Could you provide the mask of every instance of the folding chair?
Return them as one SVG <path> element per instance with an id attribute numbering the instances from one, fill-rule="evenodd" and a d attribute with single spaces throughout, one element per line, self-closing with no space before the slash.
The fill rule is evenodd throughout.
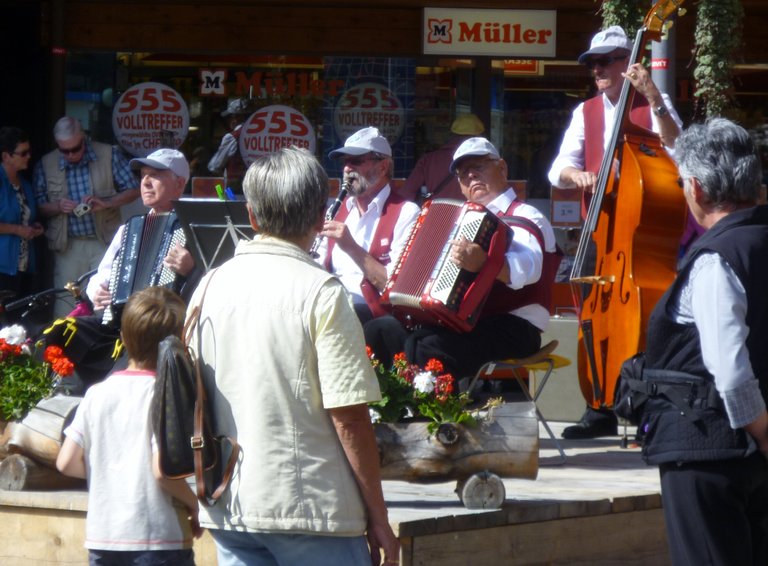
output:
<path id="1" fill-rule="evenodd" d="M 467 390 L 471 393 L 479 379 L 508 379 L 510 376 L 517 380 L 526 399 L 534 404 L 537 417 L 554 443 L 560 454 L 560 463 L 565 463 L 566 455 L 558 440 L 552 431 L 547 421 L 536 404 L 551 374 L 554 369 L 570 365 L 570 360 L 552 353 L 558 345 L 558 340 L 553 340 L 542 346 L 536 353 L 525 358 L 490 361 L 484 364 L 478 371 L 471 381 Z M 528 385 L 519 371 L 524 368 L 530 372 L 544 371 L 533 396 L 531 395 Z"/>

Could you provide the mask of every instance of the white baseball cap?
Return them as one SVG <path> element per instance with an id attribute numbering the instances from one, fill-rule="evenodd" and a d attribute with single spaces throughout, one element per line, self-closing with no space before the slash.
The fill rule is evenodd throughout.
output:
<path id="1" fill-rule="evenodd" d="M 342 148 L 336 149 L 329 153 L 329 158 L 333 159 L 345 155 L 350 155 L 357 156 L 372 152 L 391 157 L 392 153 L 391 147 L 386 139 L 376 127 L 366 127 L 356 132 L 347 138 Z"/>
<path id="2" fill-rule="evenodd" d="M 190 172 L 189 165 L 183 153 L 175 149 L 165 148 L 161 148 L 151 153 L 145 158 L 135 158 L 130 161 L 130 168 L 135 171 L 145 166 L 160 170 L 172 170 L 176 175 L 185 179 L 189 179 Z"/>
<path id="3" fill-rule="evenodd" d="M 472 137 L 463 142 L 457 149 L 453 155 L 453 159 L 449 167 L 450 173 L 455 173 L 459 161 L 464 158 L 472 156 L 489 156 L 495 159 L 501 159 L 498 151 L 490 141 L 482 137 Z"/>
<path id="4" fill-rule="evenodd" d="M 247 100 L 241 98 L 237 98 L 230 101 L 226 109 L 220 113 L 222 117 L 226 117 L 232 115 L 236 115 L 249 114 L 250 112 Z"/>
<path id="5" fill-rule="evenodd" d="M 633 48 L 633 43 L 628 39 L 624 30 L 618 26 L 612 26 L 597 33 L 592 39 L 589 50 L 581 54 L 578 59 L 578 63 L 585 63 L 588 57 L 592 55 L 601 55 L 609 53 L 617 49 L 622 49 L 631 52 Z"/>

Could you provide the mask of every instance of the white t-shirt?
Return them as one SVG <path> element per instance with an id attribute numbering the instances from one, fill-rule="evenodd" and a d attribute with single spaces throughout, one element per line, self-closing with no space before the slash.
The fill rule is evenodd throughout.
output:
<path id="1" fill-rule="evenodd" d="M 88 549 L 124 551 L 170 550 L 192 547 L 192 536 L 183 506 L 177 502 L 174 508 L 173 497 L 161 488 L 152 471 L 152 432 L 149 415 L 149 409 L 154 390 L 155 372 L 126 370 L 114 373 L 102 382 L 91 386 L 86 393 L 71 424 L 63 433 L 84 449 L 89 491 L 85 544 Z"/>

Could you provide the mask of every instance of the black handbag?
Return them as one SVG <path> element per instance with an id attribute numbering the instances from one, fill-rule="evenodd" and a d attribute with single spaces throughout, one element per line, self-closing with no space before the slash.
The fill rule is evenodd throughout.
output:
<path id="1" fill-rule="evenodd" d="M 199 305 L 193 309 L 185 325 L 183 341 L 176 336 L 168 336 L 159 343 L 155 388 L 151 411 L 153 428 L 157 441 L 161 473 L 167 478 L 178 479 L 195 475 L 196 493 L 199 500 L 207 506 L 218 500 L 230 481 L 240 450 L 239 444 L 231 437 L 215 436 L 212 430 L 212 412 L 201 374 L 199 362 L 189 349 L 189 340 L 194 331 L 197 335 L 199 353 L 200 347 L 199 315 L 207 288 L 207 284 Z M 222 466 L 225 448 L 230 452 Z"/>

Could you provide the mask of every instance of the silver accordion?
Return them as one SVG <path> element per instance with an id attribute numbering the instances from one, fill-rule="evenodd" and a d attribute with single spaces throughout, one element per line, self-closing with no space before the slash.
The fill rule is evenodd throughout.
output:
<path id="1" fill-rule="evenodd" d="M 105 308 L 102 324 L 118 324 L 123 307 L 134 292 L 153 286 L 165 286 L 178 293 L 185 279 L 163 264 L 163 260 L 176 244 L 184 245 L 186 241 L 185 233 L 173 211 L 168 213 L 156 213 L 131 217 L 124 226 L 120 249 L 113 263 L 109 285 L 111 304 Z"/>

